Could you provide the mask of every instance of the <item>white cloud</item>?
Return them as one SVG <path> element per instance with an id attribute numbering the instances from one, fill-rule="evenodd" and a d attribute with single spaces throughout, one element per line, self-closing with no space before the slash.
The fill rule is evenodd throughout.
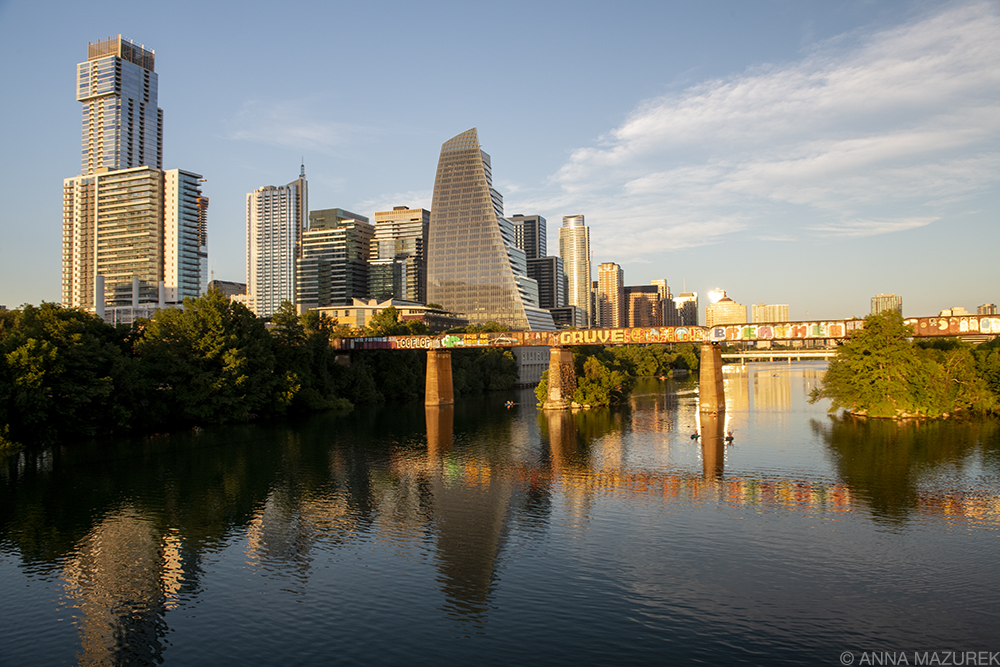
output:
<path id="1" fill-rule="evenodd" d="M 384 211 L 391 210 L 396 206 L 406 206 L 410 208 L 424 208 L 430 210 L 432 197 L 432 192 L 428 190 L 414 190 L 410 191 L 383 195 L 358 202 L 354 207 L 359 211 Z"/>
<path id="2" fill-rule="evenodd" d="M 305 151 L 332 154 L 347 144 L 375 133 L 374 129 L 355 125 L 333 122 L 319 117 L 313 107 L 323 108 L 324 105 L 304 100 L 282 100 L 272 101 L 250 100 L 245 103 L 233 119 L 227 123 L 229 139 L 264 144 Z"/>
<path id="3" fill-rule="evenodd" d="M 577 149 L 552 180 L 559 192 L 532 202 L 540 210 L 559 210 L 566 202 L 600 224 L 612 224 L 601 244 L 632 256 L 714 242 L 737 232 L 750 232 L 755 238 L 788 240 L 797 234 L 854 237 L 899 232 L 933 223 L 942 216 L 934 209 L 996 186 L 1000 172 L 1000 20 L 995 3 L 951 5 L 945 10 L 892 29 L 830 41 L 796 63 L 762 66 L 730 78 L 714 80 L 641 104 L 622 125 L 601 138 L 595 146 Z M 796 220 L 796 229 L 766 229 L 779 212 Z"/>

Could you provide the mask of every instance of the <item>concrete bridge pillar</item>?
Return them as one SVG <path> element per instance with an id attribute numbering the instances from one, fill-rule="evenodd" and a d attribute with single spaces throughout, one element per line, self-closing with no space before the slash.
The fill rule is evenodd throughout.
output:
<path id="1" fill-rule="evenodd" d="M 701 347 L 699 383 L 699 409 L 701 413 L 717 414 L 725 411 L 725 402 L 722 366 L 721 346 L 717 343 L 703 343 Z"/>
<path id="2" fill-rule="evenodd" d="M 431 406 L 450 405 L 454 403 L 452 372 L 450 350 L 436 349 L 430 349 L 427 353 L 427 363 L 425 385 L 425 406 Z"/>
<path id="3" fill-rule="evenodd" d="M 548 375 L 548 394 L 543 406 L 543 410 L 562 410 L 570 408 L 577 385 L 575 369 L 573 361 L 572 350 L 565 347 L 551 347 L 550 352 L 550 359 Z"/>

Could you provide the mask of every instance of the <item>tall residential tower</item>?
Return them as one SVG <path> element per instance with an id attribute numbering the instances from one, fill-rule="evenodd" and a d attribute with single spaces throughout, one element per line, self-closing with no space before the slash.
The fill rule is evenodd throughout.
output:
<path id="1" fill-rule="evenodd" d="M 593 325 L 594 319 L 591 296 L 592 286 L 589 229 L 584 223 L 584 215 L 563 216 L 562 226 L 559 230 L 559 255 L 562 259 L 568 283 L 567 304 L 573 306 L 577 306 L 585 313 L 588 325 Z"/>

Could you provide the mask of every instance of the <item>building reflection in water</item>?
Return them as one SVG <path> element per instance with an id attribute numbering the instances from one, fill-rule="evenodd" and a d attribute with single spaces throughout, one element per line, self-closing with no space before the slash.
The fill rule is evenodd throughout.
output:
<path id="1" fill-rule="evenodd" d="M 169 605 L 175 600 L 182 579 L 179 541 L 175 534 L 162 535 L 153 523 L 133 507 L 126 507 L 104 517 L 77 545 L 73 553 L 66 559 L 62 574 L 68 596 L 75 601 L 79 611 L 78 621 L 81 643 L 78 659 L 81 665 L 131 664 L 139 665 L 161 664 L 164 647 L 163 642 L 167 627 L 163 617 Z"/>

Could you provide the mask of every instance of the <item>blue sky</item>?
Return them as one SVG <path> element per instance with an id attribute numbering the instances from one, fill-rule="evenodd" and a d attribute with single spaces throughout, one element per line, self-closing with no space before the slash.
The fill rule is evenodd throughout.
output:
<path id="1" fill-rule="evenodd" d="M 872 294 L 901 293 L 907 317 L 1000 300 L 1000 2 L 761 1 L 757 2 L 458 2 L 133 3 L 0 0 L 0 56 L 6 79 L 0 118 L 0 162 L 5 195 L 0 212 L 0 305 L 60 300 L 61 180 L 79 173 L 80 105 L 74 98 L 75 64 L 86 59 L 87 42 L 120 34 L 155 50 L 164 125 L 164 167 L 201 172 L 209 199 L 210 267 L 217 279 L 244 281 L 245 193 L 294 180 L 304 159 L 313 209 L 340 207 L 368 216 L 397 204 L 429 207 L 440 144 L 470 127 L 477 127 L 508 214 L 541 214 L 548 219 L 550 254 L 556 254 L 561 216 L 583 213 L 591 230 L 594 267 L 609 260 L 622 265 L 629 286 L 666 277 L 673 291 L 723 289 L 739 303 L 788 303 L 792 319 L 848 317 L 867 314 Z"/>

